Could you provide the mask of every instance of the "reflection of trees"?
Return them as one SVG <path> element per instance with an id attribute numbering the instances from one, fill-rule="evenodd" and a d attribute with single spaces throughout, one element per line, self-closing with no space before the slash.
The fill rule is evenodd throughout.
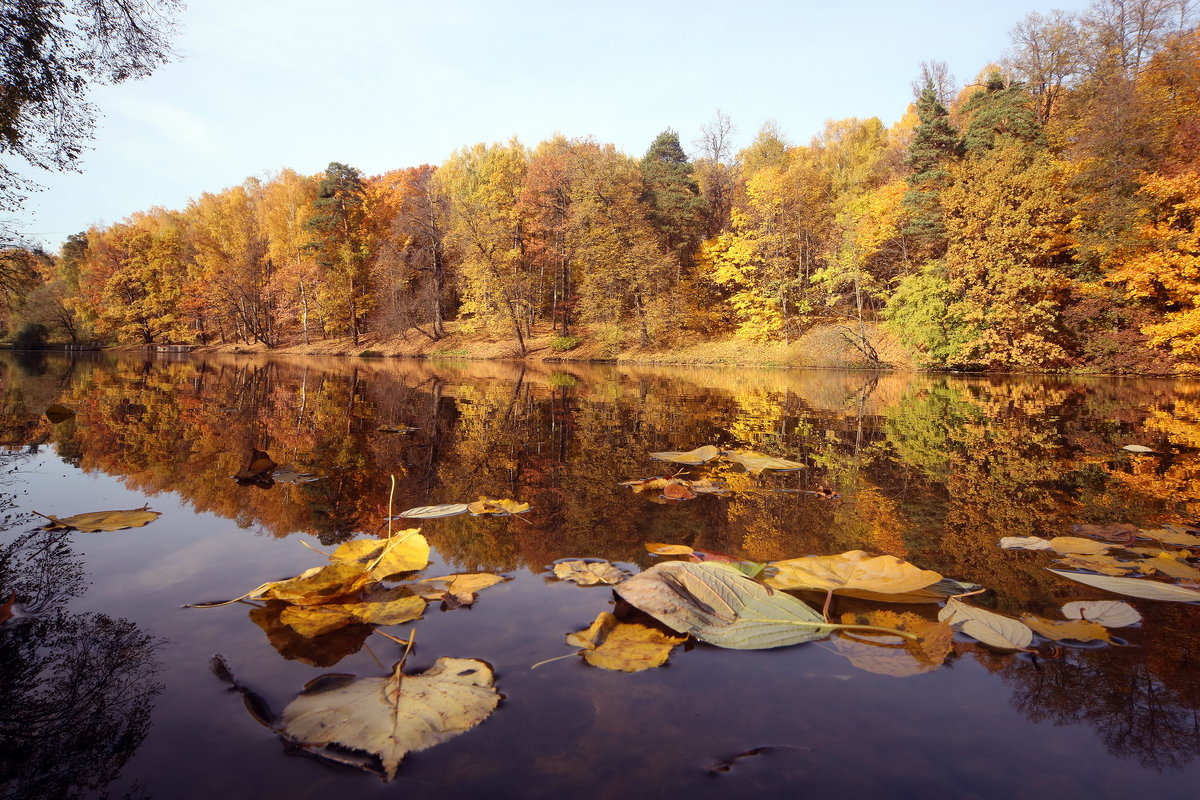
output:
<path id="1" fill-rule="evenodd" d="M 115 779 L 147 734 L 154 700 L 163 687 L 153 679 L 159 667 L 154 653 L 158 643 L 127 620 L 99 614 L 70 614 L 65 603 L 85 590 L 83 565 L 63 535 L 39 531 L 21 536 L 0 551 L 0 596 L 15 595 L 19 607 L 30 615 L 0 625 L 0 797 L 27 800 L 34 798 L 73 798 L 101 788 Z"/>
<path id="2" fill-rule="evenodd" d="M 1010 661 L 1001 674 L 1014 688 L 1013 705 L 1034 722 L 1049 722 L 1060 725 L 1082 723 L 1094 728 L 1112 756 L 1137 760 L 1142 766 L 1155 769 L 1180 768 L 1200 755 L 1200 705 L 1194 668 L 1186 662 L 1156 665 L 1140 648 L 1068 649 L 1060 660 L 1041 662 L 1037 669 L 1026 662 Z"/>

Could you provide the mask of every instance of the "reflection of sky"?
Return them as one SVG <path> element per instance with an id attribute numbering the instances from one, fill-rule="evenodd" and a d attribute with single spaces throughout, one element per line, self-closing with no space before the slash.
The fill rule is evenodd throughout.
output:
<path id="1" fill-rule="evenodd" d="M 709 0 L 649 3 L 631 0 L 596 3 L 380 0 L 332 3 L 321 0 L 206 0 L 191 3 L 181 19 L 177 60 L 142 81 L 97 90 L 93 99 L 104 115 L 80 174 L 34 176 L 50 189 L 31 198 L 25 228 L 53 249 L 68 235 L 157 205 L 180 209 L 189 199 L 283 167 L 314 174 L 336 159 L 371 173 L 445 160 L 456 147 L 519 136 L 530 147 L 558 131 L 570 137 L 594 136 L 634 156 L 642 154 L 657 133 L 673 126 L 687 147 L 718 107 L 730 115 L 738 128 L 734 146 L 745 147 L 763 122 L 773 119 L 797 143 L 807 142 L 829 118 L 880 116 L 889 125 L 902 115 L 911 95 L 909 85 L 923 60 L 943 60 L 964 83 L 1005 53 L 1008 30 L 1029 10 L 1083 7 L 1085 0 L 1023 0 L 1003 3 L 924 0 L 825 3 L 760 0 L 740 6 Z"/>

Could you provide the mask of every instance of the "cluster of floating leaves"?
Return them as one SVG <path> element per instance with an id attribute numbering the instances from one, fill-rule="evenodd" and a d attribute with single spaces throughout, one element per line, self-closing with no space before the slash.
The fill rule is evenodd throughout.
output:
<path id="1" fill-rule="evenodd" d="M 686 452 L 676 451 L 655 452 L 650 454 L 650 458 L 690 466 L 699 466 L 715 462 L 727 464 L 736 472 L 746 472 L 757 475 L 767 472 L 792 472 L 806 468 L 802 463 L 752 451 L 738 450 L 723 450 L 714 445 L 705 445 Z M 724 495 L 732 492 L 722 480 L 706 477 L 692 480 L 677 475 L 659 476 L 624 481 L 620 485 L 630 487 L 635 493 L 646 494 L 653 501 L 663 503 L 677 501 L 691 500 L 702 494 Z M 750 491 L 797 492 L 809 494 L 825 499 L 835 499 L 838 493 L 827 488 L 815 490 L 775 489 L 750 490 Z"/>

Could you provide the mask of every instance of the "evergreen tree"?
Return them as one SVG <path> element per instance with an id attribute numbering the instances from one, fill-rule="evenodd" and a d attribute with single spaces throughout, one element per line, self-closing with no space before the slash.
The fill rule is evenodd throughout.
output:
<path id="1" fill-rule="evenodd" d="M 932 80 L 927 80 L 916 104 L 919 123 L 915 129 L 906 162 L 911 171 L 907 180 L 909 189 L 903 200 L 909 211 L 909 221 L 902 232 L 912 238 L 918 256 L 924 259 L 941 257 L 946 247 L 946 228 L 939 194 L 950 182 L 948 166 L 961 155 L 958 133 L 950 123 L 948 112 L 939 100 Z"/>
<path id="2" fill-rule="evenodd" d="M 962 141 L 962 149 L 968 155 L 975 155 L 995 147 L 997 136 L 1004 136 L 1033 145 L 1045 145 L 1046 141 L 1042 125 L 1035 110 L 1031 96 L 1021 83 L 1007 84 L 999 73 L 993 71 L 988 77 L 984 88 L 972 95 L 962 107 L 961 114 L 969 120 Z"/>
<path id="3" fill-rule="evenodd" d="M 359 345 L 359 337 L 365 327 L 366 299 L 369 276 L 368 239 L 365 229 L 365 211 L 364 207 L 365 185 L 359 170 L 337 162 L 330 162 L 318 187 L 317 197 L 313 204 L 313 214 L 305 224 L 315 236 L 310 245 L 318 254 L 318 261 L 330 276 L 328 283 L 333 296 L 325 299 L 330 306 L 339 306 L 345 309 L 348 327 L 355 345 Z"/>
<path id="4" fill-rule="evenodd" d="M 681 146 L 678 135 L 673 129 L 667 129 L 656 137 L 640 164 L 644 185 L 643 201 L 649 207 L 651 223 L 659 234 L 664 250 L 675 253 L 682 264 L 689 264 L 702 234 L 704 219 L 703 212 L 705 203 L 695 179 L 693 166 Z"/>

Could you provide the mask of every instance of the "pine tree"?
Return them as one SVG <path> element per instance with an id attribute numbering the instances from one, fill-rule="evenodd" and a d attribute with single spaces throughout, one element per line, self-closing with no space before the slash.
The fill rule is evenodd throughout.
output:
<path id="1" fill-rule="evenodd" d="M 928 80 L 915 105 L 920 124 L 915 128 L 906 163 L 911 172 L 908 178 L 909 189 L 903 201 L 909 210 L 909 222 L 902 232 L 912 238 L 914 247 L 921 260 L 940 257 L 946 249 L 946 230 L 939 194 L 950 182 L 948 167 L 961 155 L 958 133 L 950 123 L 948 111 L 939 101 L 932 81 Z"/>

